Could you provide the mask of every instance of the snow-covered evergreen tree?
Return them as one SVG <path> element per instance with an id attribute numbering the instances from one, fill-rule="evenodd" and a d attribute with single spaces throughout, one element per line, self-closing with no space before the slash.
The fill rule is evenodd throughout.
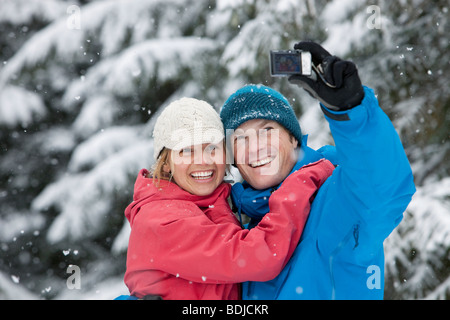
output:
<path id="1" fill-rule="evenodd" d="M 139 169 L 152 165 L 152 126 L 160 110 L 171 101 L 184 95 L 207 100 L 219 109 L 229 94 L 246 83 L 263 83 L 279 90 L 290 99 L 298 115 L 304 132 L 309 134 L 309 144 L 316 147 L 333 142 L 317 104 L 306 93 L 281 79 L 270 78 L 268 67 L 269 49 L 290 49 L 297 40 L 310 39 L 320 40 L 331 53 L 355 60 L 364 83 L 375 88 L 382 107 L 389 115 L 400 134 L 413 168 L 418 190 L 406 212 L 404 220 L 386 242 L 386 298 L 449 298 L 450 293 L 449 132 L 449 77 L 448 4 L 444 1 L 366 1 L 216 0 L 116 0 L 68 2 L 61 0 L 0 0 L 0 26 L 2 30 L 0 41 L 0 298 L 34 297 L 55 298 L 111 298 L 126 291 L 122 283 L 129 229 L 122 212 L 132 199 L 133 182 Z M 71 264 L 80 266 L 83 275 L 82 290 L 69 290 L 66 285 L 67 267 Z"/>

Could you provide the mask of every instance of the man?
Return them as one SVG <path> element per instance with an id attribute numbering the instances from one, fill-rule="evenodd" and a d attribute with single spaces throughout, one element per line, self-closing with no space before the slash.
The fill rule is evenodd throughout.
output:
<path id="1" fill-rule="evenodd" d="M 382 299 L 384 290 L 384 260 L 383 241 L 401 221 L 402 215 L 415 191 L 411 169 L 398 136 L 390 121 L 380 108 L 372 90 L 362 85 L 354 64 L 331 55 L 318 44 L 311 42 L 300 42 L 293 48 L 311 52 L 313 61 L 322 76 L 315 79 L 300 75 L 290 76 L 289 81 L 302 87 L 321 102 L 320 106 L 329 124 L 336 146 L 336 152 L 332 159 L 337 166 L 332 175 L 322 186 L 315 197 L 303 235 L 292 257 L 281 273 L 273 280 L 266 282 L 248 282 L 243 285 L 243 299 Z M 227 138 L 233 149 L 235 163 L 246 182 L 234 184 L 232 191 L 233 201 L 238 210 L 252 218 L 250 227 L 262 219 L 267 211 L 267 203 L 272 191 L 277 189 L 292 172 L 324 157 L 323 154 L 308 147 L 297 120 L 287 100 L 279 93 L 267 87 L 250 85 L 239 90 L 228 98 L 221 111 L 221 118 L 227 131 L 234 133 Z"/>

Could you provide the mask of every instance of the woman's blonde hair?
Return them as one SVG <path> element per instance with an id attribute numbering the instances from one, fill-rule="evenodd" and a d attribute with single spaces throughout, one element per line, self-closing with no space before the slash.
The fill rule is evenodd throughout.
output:
<path id="1" fill-rule="evenodd" d="M 163 148 L 161 152 L 154 165 L 151 167 L 150 172 L 150 177 L 154 178 L 153 179 L 153 182 L 156 187 L 159 187 L 160 181 L 161 179 L 166 180 L 170 180 L 171 176 L 170 173 L 164 172 L 163 167 L 165 165 L 169 165 L 170 151 L 172 150 L 165 148 Z"/>

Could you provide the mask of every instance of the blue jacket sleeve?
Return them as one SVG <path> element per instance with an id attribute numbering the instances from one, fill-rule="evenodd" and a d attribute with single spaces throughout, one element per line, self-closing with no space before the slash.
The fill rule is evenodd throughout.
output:
<path id="1" fill-rule="evenodd" d="M 392 231 L 399 224 L 415 190 L 411 168 L 398 135 L 389 119 L 380 107 L 372 89 L 364 87 L 365 95 L 361 105 L 346 111 L 336 112 L 321 106 L 327 120 L 336 145 L 339 166 L 334 172 L 327 187 L 326 203 L 322 209 L 328 212 L 331 220 L 336 220 L 335 230 L 327 230 L 333 232 L 336 237 L 343 237 L 348 230 L 350 225 L 359 232 L 363 232 L 366 239 L 369 243 L 381 243 Z"/>

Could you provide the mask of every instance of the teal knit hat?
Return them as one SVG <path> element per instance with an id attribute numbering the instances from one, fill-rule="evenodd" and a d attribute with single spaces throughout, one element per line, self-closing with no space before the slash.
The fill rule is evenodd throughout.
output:
<path id="1" fill-rule="evenodd" d="M 300 126 L 296 116 L 291 106 L 286 98 L 282 94 L 271 88 L 261 85 L 247 85 L 237 91 L 229 97 L 223 106 L 220 112 L 220 117 L 224 125 L 225 130 L 229 129 L 236 130 L 242 124 L 247 121 L 255 119 L 264 119 L 276 121 L 287 129 L 297 140 L 300 146 L 302 139 L 302 134 Z"/>

